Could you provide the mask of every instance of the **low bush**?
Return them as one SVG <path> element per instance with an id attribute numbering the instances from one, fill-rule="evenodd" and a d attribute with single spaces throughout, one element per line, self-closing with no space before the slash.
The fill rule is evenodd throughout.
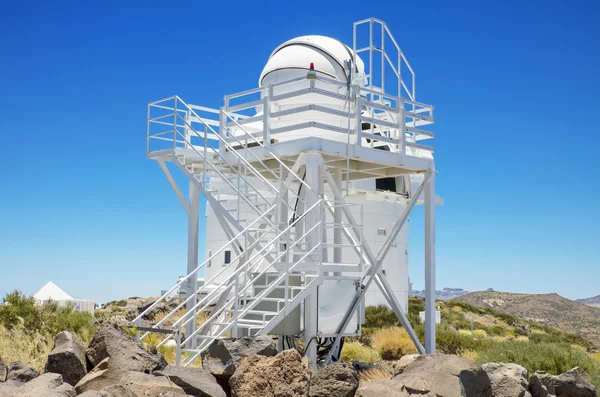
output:
<path id="1" fill-rule="evenodd" d="M 389 308 L 380 304 L 379 306 L 370 306 L 366 307 L 365 312 L 365 319 L 364 328 L 384 328 L 391 327 L 399 325 L 399 322 L 395 313 Z"/>
<path id="2" fill-rule="evenodd" d="M 391 378 L 391 374 L 385 369 L 378 367 L 374 367 L 376 368 L 372 368 L 359 372 L 360 383 L 362 384 L 370 382 L 376 380 L 387 380 Z"/>
<path id="3" fill-rule="evenodd" d="M 488 337 L 488 333 L 485 330 L 481 329 L 477 329 L 472 332 L 474 338 L 481 339 L 486 338 Z"/>
<path id="4" fill-rule="evenodd" d="M 381 359 L 377 351 L 372 348 L 365 346 L 358 342 L 348 342 L 343 345 L 341 357 L 343 361 L 349 362 L 358 361 L 369 364 L 373 364 Z"/>
<path id="5" fill-rule="evenodd" d="M 412 354 L 417 353 L 417 351 L 412 340 L 404 328 L 399 327 L 383 328 L 375 333 L 371 336 L 371 343 L 373 348 L 378 352 L 382 359 L 389 360 L 395 360 L 407 354 Z"/>
<path id="6" fill-rule="evenodd" d="M 480 364 L 488 362 L 507 362 L 519 364 L 531 372 L 538 370 L 546 371 L 552 374 L 559 374 L 578 366 L 582 368 L 591 376 L 596 387 L 600 387 L 600 363 L 592 358 L 584 352 L 572 348 L 568 345 L 542 342 L 538 343 L 514 342 L 502 342 L 493 344 L 486 349 L 480 350 L 476 362 Z"/>
<path id="7" fill-rule="evenodd" d="M 94 317 L 89 313 L 76 311 L 72 305 L 60 306 L 56 303 L 52 302 L 41 305 L 38 305 L 33 297 L 25 295 L 18 291 L 15 291 L 6 295 L 0 308 L 0 324 L 9 330 L 22 323 L 24 331 L 32 334 L 39 333 L 46 334 L 53 337 L 58 333 L 62 331 L 69 331 L 75 334 L 86 343 L 90 341 L 93 335 L 95 329 L 94 322 Z"/>

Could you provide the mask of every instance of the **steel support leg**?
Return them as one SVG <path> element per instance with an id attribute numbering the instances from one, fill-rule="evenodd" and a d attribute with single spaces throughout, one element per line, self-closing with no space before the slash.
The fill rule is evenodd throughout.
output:
<path id="1" fill-rule="evenodd" d="M 199 217 L 199 191 L 195 184 L 191 182 L 189 184 L 189 205 L 188 228 L 188 243 L 187 272 L 188 274 L 194 271 L 198 265 L 198 239 Z M 197 302 L 198 275 L 196 274 L 189 278 L 186 290 L 188 298 L 192 293 L 192 298 L 186 303 L 186 309 L 188 316 L 192 316 L 192 320 L 186 325 L 186 335 L 191 335 L 196 329 L 196 309 L 193 309 Z M 186 348 L 191 349 L 196 348 L 195 337 L 186 344 Z"/>
<path id="2" fill-rule="evenodd" d="M 333 263 L 338 264 L 342 264 L 342 250 L 341 246 L 342 242 L 342 230 L 341 226 L 342 222 L 342 208 L 338 205 L 341 204 L 336 202 L 334 205 L 334 221 L 333 240 L 334 244 L 333 255 Z M 336 169 L 334 172 L 335 181 L 337 188 L 341 190 L 342 184 L 342 169 Z M 336 276 L 340 276 L 343 274 L 340 272 L 334 272 L 333 275 Z"/>
<path id="3" fill-rule="evenodd" d="M 427 354 L 433 354 L 436 350 L 436 324 L 435 301 L 436 297 L 435 280 L 435 207 L 434 198 L 435 200 L 434 185 L 435 175 L 433 171 L 431 177 L 425 188 L 424 200 L 425 200 L 424 206 L 425 252 L 425 346 Z"/>
<path id="4" fill-rule="evenodd" d="M 315 291 L 308 296 L 305 300 L 304 313 L 304 332 L 305 354 L 311 361 L 316 362 L 317 356 L 317 343 L 315 339 L 317 334 L 318 307 L 317 306 L 317 292 Z M 310 208 L 319 198 L 314 192 L 318 191 L 320 174 L 319 169 L 318 155 L 312 154 L 308 154 L 306 160 L 306 176 L 305 181 L 314 191 L 306 190 L 306 196 L 305 208 Z M 314 209 L 311 214 L 307 214 L 306 219 L 306 228 L 310 228 L 319 222 L 320 209 Z M 307 237 L 307 251 L 311 249 L 320 242 L 320 235 L 316 230 Z M 306 259 L 310 261 L 316 261 L 320 256 L 318 253 Z"/>

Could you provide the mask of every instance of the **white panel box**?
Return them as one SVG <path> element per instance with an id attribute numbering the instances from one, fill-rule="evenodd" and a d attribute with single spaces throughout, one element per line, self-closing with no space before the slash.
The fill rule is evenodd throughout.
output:
<path id="1" fill-rule="evenodd" d="M 325 279 L 318 289 L 318 327 L 317 332 L 323 337 L 331 337 L 336 335 L 337 330 L 353 300 L 355 296 L 360 280 L 356 278 L 337 278 Z M 344 331 L 343 336 L 360 336 L 360 320 L 355 311 L 350 322 Z"/>

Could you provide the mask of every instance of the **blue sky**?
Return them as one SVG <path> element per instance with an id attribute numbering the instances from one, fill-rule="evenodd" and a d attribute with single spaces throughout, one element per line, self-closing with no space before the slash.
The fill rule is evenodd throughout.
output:
<path id="1" fill-rule="evenodd" d="M 418 100 L 436 105 L 436 159 L 439 172 L 436 187 L 447 203 L 437 212 L 438 286 L 534 293 L 556 292 L 573 299 L 600 294 L 600 167 L 595 157 L 600 149 L 600 129 L 596 120 L 600 106 L 599 3 L 595 1 L 550 1 L 518 2 L 457 1 L 422 2 L 198 2 L 13 2 L 0 4 L 0 183 L 0 295 L 16 288 L 31 294 L 50 279 L 74 296 L 104 301 L 132 295 L 149 296 L 171 286 L 186 267 L 186 217 L 156 163 L 145 159 L 145 123 L 147 102 L 176 94 L 190 102 L 213 107 L 221 106 L 223 95 L 254 87 L 271 50 L 286 39 L 307 34 L 330 35 L 351 44 L 352 22 L 372 16 L 385 19 L 417 72 Z M 411 221 L 410 273 L 416 288 L 423 288 L 421 207 Z"/>

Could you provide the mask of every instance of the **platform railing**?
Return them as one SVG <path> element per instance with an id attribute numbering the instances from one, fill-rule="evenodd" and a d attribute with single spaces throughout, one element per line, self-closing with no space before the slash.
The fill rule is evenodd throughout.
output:
<path id="1" fill-rule="evenodd" d="M 243 282 L 237 291 L 241 293 L 251 286 L 252 282 L 256 277 L 259 268 L 258 276 L 263 274 L 280 259 L 304 242 L 306 237 L 319 230 L 320 223 L 311 227 L 305 226 L 306 232 L 297 238 L 293 244 L 289 245 L 269 261 L 266 266 L 264 262 L 272 252 L 272 247 L 279 244 L 282 238 L 287 235 L 299 224 L 305 222 L 308 214 L 317 209 L 321 204 L 321 200 L 318 200 L 303 214 L 282 231 L 278 232 L 271 240 L 249 257 L 242 254 L 233 259 L 231 264 L 217 273 L 193 294 L 181 303 L 154 326 L 159 328 L 170 317 L 184 307 L 196 295 L 205 295 L 191 308 L 187 308 L 186 314 L 178 319 L 172 326 L 176 329 L 184 327 L 193 320 L 195 316 L 209 309 L 218 300 L 225 289 L 232 287 L 232 281 L 241 275 L 244 277 Z M 139 324 L 145 314 L 152 310 L 159 303 L 159 300 L 136 318 L 132 323 Z M 227 247 L 225 246 L 203 263 L 197 270 L 203 267 Z M 216 318 L 216 314 L 220 313 L 228 306 L 224 306 L 206 320 L 207 325 Z M 217 284 L 217 280 L 223 278 L 224 273 L 229 272 L 230 266 L 235 266 L 235 270 L 226 276 L 224 280 Z M 160 347 L 174 336 L 169 334 L 159 345 Z M 166 297 L 178 286 L 174 286 L 164 297 Z M 195 336 L 203 326 L 199 326 L 194 333 Z M 188 334 L 182 344 L 191 339 Z M 177 284 L 182 286 L 184 279 Z M 148 332 L 140 337 L 145 338 Z"/>

